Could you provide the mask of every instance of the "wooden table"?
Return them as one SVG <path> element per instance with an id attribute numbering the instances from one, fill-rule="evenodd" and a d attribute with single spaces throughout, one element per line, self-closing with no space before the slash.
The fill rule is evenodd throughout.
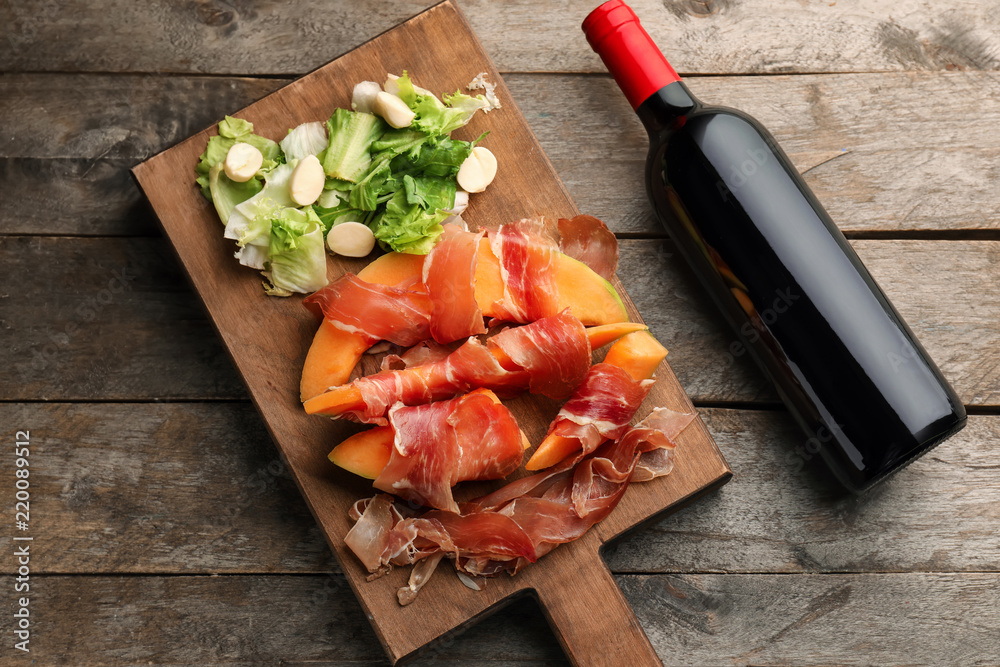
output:
<path id="1" fill-rule="evenodd" d="M 633 0 L 644 23 L 700 98 L 745 109 L 771 128 L 969 408 L 966 430 L 864 498 L 844 498 L 800 453 L 805 441 L 749 359 L 729 355 L 731 337 L 650 215 L 641 186 L 645 133 L 578 29 L 594 2 L 466 1 L 461 5 L 581 209 L 605 219 L 622 240 L 620 275 L 732 466 L 736 477 L 726 488 L 611 547 L 607 560 L 665 664 L 1000 664 L 1000 468 L 995 445 L 1000 433 L 1000 76 L 1000 27 L 990 3 L 760 0 Z M 4 617 L 0 664 L 385 664 L 384 656 L 130 176 L 128 168 L 429 6 L 397 0 L 279 2 L 6 2 L 0 46 L 0 319 L 0 417 L 7 449 L 2 462 L 0 548 L 5 610 L 15 611 L 16 548 L 30 543 L 30 655 L 13 649 L 11 615 Z M 418 664 L 557 664 L 565 660 L 537 608 L 525 599 L 435 650 Z M 30 431 L 31 515 L 28 532 L 13 527 L 15 432 Z"/>

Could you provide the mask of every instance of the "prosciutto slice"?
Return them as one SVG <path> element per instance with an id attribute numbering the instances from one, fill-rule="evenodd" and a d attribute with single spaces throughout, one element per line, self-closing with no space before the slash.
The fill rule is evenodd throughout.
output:
<path id="1" fill-rule="evenodd" d="M 483 393 L 473 393 L 451 400 L 410 407 L 397 404 L 389 412 L 388 421 L 394 432 L 394 441 L 390 460 L 374 483 L 374 487 L 421 505 L 458 512 L 458 507 L 452 496 L 452 487 L 461 481 L 501 479 L 514 471 L 521 464 L 523 449 L 520 429 L 508 409 Z"/>
<path id="2" fill-rule="evenodd" d="M 563 406 L 550 426 L 548 433 L 578 439 L 582 446 L 582 455 L 594 451 L 603 441 L 618 439 L 626 430 L 635 413 L 653 385 L 653 380 L 636 381 L 624 370 L 611 364 L 599 363 L 590 368 L 584 381 Z"/>
<path id="3" fill-rule="evenodd" d="M 513 223 L 505 224 L 489 234 L 491 249 L 499 261 L 501 276 L 504 283 L 504 298 L 496 307 L 497 319 L 519 322 L 530 322 L 559 313 L 558 289 L 556 282 L 556 269 L 559 250 L 552 228 L 541 218 L 526 218 Z"/>
<path id="4" fill-rule="evenodd" d="M 600 219 L 592 216 L 579 215 L 569 219 L 552 220 L 540 217 L 522 219 L 489 231 L 490 246 L 500 263 L 501 276 L 505 285 L 503 301 L 497 305 L 497 319 L 521 322 L 528 322 L 558 312 L 559 304 L 556 271 L 559 253 L 565 254 L 586 264 L 603 278 L 610 279 L 618 266 L 618 240 Z"/>
<path id="5" fill-rule="evenodd" d="M 347 273 L 325 287 L 303 299 L 303 304 L 318 316 L 326 319 L 339 329 L 364 336 L 372 343 L 382 339 L 403 346 L 411 346 L 429 337 L 432 306 L 430 298 L 423 291 L 411 290 L 365 282 L 353 274 Z"/>
<path id="6" fill-rule="evenodd" d="M 640 466 L 643 458 L 662 449 L 670 452 L 659 456 L 671 464 L 657 472 L 666 475 L 672 468 L 673 437 L 695 416 L 683 415 L 661 408 L 617 440 L 607 442 L 574 464 L 561 464 L 553 469 L 511 483 L 482 498 L 460 506 L 460 512 L 435 510 L 417 516 L 396 508 L 390 496 L 382 495 L 357 502 L 349 514 L 356 522 L 345 541 L 371 573 L 381 573 L 393 565 L 404 565 L 443 555 L 453 559 L 457 570 L 475 576 L 492 576 L 504 571 L 515 573 L 561 544 L 575 540 L 613 511 L 631 482 L 652 479 Z M 413 585 L 400 590 L 400 603 L 410 602 L 419 588 L 410 577 Z M 421 586 L 427 579 L 426 567 L 414 573 Z"/>
<path id="7" fill-rule="evenodd" d="M 617 239 L 602 221 L 591 215 L 578 215 L 570 219 L 560 218 L 557 224 L 560 251 L 586 264 L 597 273 L 606 279 L 610 279 L 616 271 L 619 255 Z"/>
<path id="8" fill-rule="evenodd" d="M 528 390 L 560 401 L 569 397 L 584 379 L 591 365 L 591 349 L 587 333 L 581 322 L 567 311 L 555 316 L 544 318 L 529 325 L 504 330 L 489 340 L 488 344 L 499 351 L 517 367 L 528 371 Z"/>
<path id="9" fill-rule="evenodd" d="M 452 224 L 447 224 L 441 238 L 428 255 L 423 265 L 423 282 L 431 302 L 430 334 L 438 343 L 447 343 L 487 332 L 483 316 L 475 297 L 475 274 L 478 256 L 479 242 L 485 232 L 474 233 L 466 231 Z"/>
<path id="10" fill-rule="evenodd" d="M 527 390 L 557 399 L 564 399 L 583 381 L 591 362 L 591 351 L 585 328 L 575 317 L 566 312 L 527 325 L 502 331 L 484 345 L 472 337 L 455 351 L 442 358 L 435 358 L 440 352 L 428 352 L 427 357 L 432 361 L 404 369 L 384 371 L 355 380 L 350 384 L 359 391 L 362 406 L 344 411 L 339 416 L 366 423 L 384 424 L 388 410 L 393 404 L 415 405 L 451 397 L 478 388 L 487 388 L 507 396 Z M 415 354 L 417 358 L 424 358 L 424 354 Z"/>
<path id="11" fill-rule="evenodd" d="M 632 475 L 632 482 L 645 482 L 672 472 L 674 465 L 675 438 L 697 417 L 692 413 L 683 413 L 664 408 L 656 408 L 641 422 L 627 431 L 622 439 L 628 446 L 633 446 L 641 454 Z"/>

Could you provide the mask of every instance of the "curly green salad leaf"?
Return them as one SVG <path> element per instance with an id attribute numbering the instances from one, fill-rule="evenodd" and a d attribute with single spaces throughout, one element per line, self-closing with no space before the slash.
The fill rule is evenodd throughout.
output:
<path id="1" fill-rule="evenodd" d="M 440 99 L 428 90 L 415 86 L 405 71 L 401 77 L 389 77 L 385 90 L 398 95 L 416 115 L 410 127 L 395 130 L 372 112 L 337 109 L 326 122 L 308 122 L 291 129 L 279 143 L 255 134 L 252 122 L 227 116 L 218 126 L 218 135 L 211 137 L 196 169 L 196 181 L 226 226 L 225 237 L 237 243 L 236 258 L 244 265 L 260 270 L 267 279 L 264 287 L 268 294 L 286 296 L 294 292 L 312 292 L 326 285 L 325 236 L 335 225 L 350 221 L 367 224 L 384 249 L 416 254 L 428 253 L 442 233 L 441 223 L 450 216 L 455 203 L 458 170 L 482 136 L 471 142 L 452 139 L 449 133 L 467 123 L 477 111 L 498 108 L 500 103 L 481 94 L 475 97 L 458 92 Z M 299 161 L 315 154 L 327 178 L 323 192 L 311 206 L 299 206 L 291 197 L 290 182 Z M 264 159 L 261 169 L 247 182 L 235 182 L 226 175 L 224 164 L 229 150 L 241 141 L 259 149 Z"/>

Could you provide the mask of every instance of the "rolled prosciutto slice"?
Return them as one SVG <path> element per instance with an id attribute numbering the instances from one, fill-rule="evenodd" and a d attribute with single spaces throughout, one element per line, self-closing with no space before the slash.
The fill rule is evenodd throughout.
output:
<path id="1" fill-rule="evenodd" d="M 430 333 L 434 340 L 440 343 L 448 343 L 487 332 L 482 312 L 476 300 L 475 287 L 475 275 L 478 256 L 479 242 L 485 232 L 476 233 L 465 231 L 452 224 L 444 225 L 444 233 L 428 255 L 423 265 L 423 280 L 431 305 Z"/>
<path id="2" fill-rule="evenodd" d="M 385 340 L 403 346 L 410 346 L 430 337 L 431 298 L 422 290 L 411 290 L 365 282 L 353 274 L 347 273 L 320 290 L 306 297 L 303 302 L 314 314 L 331 322 L 336 328 L 364 336 L 370 344 L 380 340 Z"/>
<path id="3" fill-rule="evenodd" d="M 678 427 L 694 415 L 681 415 L 662 408 L 615 441 L 609 441 L 572 465 L 568 464 L 511 483 L 482 498 L 460 506 L 460 512 L 435 510 L 418 515 L 395 508 L 391 497 L 382 495 L 357 502 L 349 513 L 356 522 L 345 541 L 371 573 L 383 572 L 392 565 L 412 564 L 427 559 L 440 559 L 442 554 L 453 559 L 457 570 L 476 576 L 492 576 L 504 571 L 515 573 L 561 544 L 577 539 L 613 511 L 621 499 L 643 458 L 665 448 L 669 453 L 657 456 L 671 464 L 660 468 L 656 474 L 667 474 L 672 468 L 672 452 Z M 426 566 L 414 570 L 409 585 L 398 592 L 401 603 L 409 602 L 429 576 Z M 634 481 L 653 479 L 645 470 Z"/>
<path id="4" fill-rule="evenodd" d="M 452 487 L 462 481 L 501 479 L 519 467 L 524 451 L 521 433 L 516 421 L 507 408 L 484 393 L 471 393 L 454 399 L 410 407 L 397 404 L 389 411 L 388 422 L 393 431 L 393 445 L 389 462 L 374 482 L 374 487 L 421 505 L 458 512 L 458 507 L 452 496 Z"/>
<path id="5" fill-rule="evenodd" d="M 575 317 L 566 312 L 524 326 L 505 330 L 493 337 L 485 345 L 472 337 L 455 351 L 442 358 L 435 352 L 427 352 L 428 362 L 398 370 L 384 371 L 358 379 L 307 401 L 304 406 L 308 413 L 346 418 L 365 423 L 384 424 L 389 408 L 395 404 L 416 405 L 465 393 L 475 388 L 486 388 L 508 396 L 527 390 L 559 400 L 566 399 L 583 380 L 591 364 L 591 351 L 587 331 Z"/>
<path id="6" fill-rule="evenodd" d="M 603 278 L 610 279 L 616 269 L 618 261 L 618 248 L 617 239 L 601 220 L 593 216 L 579 215 L 572 218 L 555 221 L 541 217 L 522 219 L 489 231 L 490 246 L 500 263 L 501 276 L 504 283 L 504 299 L 497 306 L 497 319 L 521 322 L 529 322 L 558 312 L 558 288 L 556 282 L 557 256 L 560 252 L 586 264 Z"/>
<path id="7" fill-rule="evenodd" d="M 550 426 L 548 434 L 575 438 L 581 442 L 581 455 L 589 454 L 606 440 L 615 440 L 622 436 L 640 405 L 654 384 L 654 380 L 649 379 L 638 381 L 622 368 L 606 363 L 600 363 L 591 367 L 584 381 L 560 410 Z"/>
<path id="8" fill-rule="evenodd" d="M 497 319 L 521 322 L 530 322 L 558 313 L 558 289 L 556 281 L 556 269 L 559 251 L 557 239 L 553 234 L 553 229 L 540 218 L 526 218 L 513 223 L 504 224 L 489 234 L 491 249 L 499 261 L 501 276 L 504 283 L 504 297 L 501 303 L 495 305 Z"/>

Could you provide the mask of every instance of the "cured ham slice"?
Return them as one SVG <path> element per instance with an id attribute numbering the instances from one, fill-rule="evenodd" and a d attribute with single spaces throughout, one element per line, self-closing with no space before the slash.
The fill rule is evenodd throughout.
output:
<path id="1" fill-rule="evenodd" d="M 625 431 L 639 406 L 646 397 L 655 381 L 649 379 L 638 381 L 622 368 L 606 363 L 600 363 L 591 367 L 585 380 L 563 406 L 550 426 L 549 433 L 559 436 L 576 438 L 582 444 L 581 455 L 590 453 L 606 440 L 619 438 Z"/>
<path id="2" fill-rule="evenodd" d="M 595 449 L 605 440 L 619 438 L 651 388 L 656 368 L 668 352 L 648 331 L 634 331 L 623 336 L 612 345 L 603 362 L 591 367 L 585 380 L 564 405 L 553 421 L 546 436 L 526 464 L 527 470 L 538 470 L 552 466 L 571 456 L 578 458 Z"/>
<path id="3" fill-rule="evenodd" d="M 460 506 L 460 513 L 436 510 L 421 515 L 407 514 L 394 506 L 391 497 L 383 495 L 360 501 L 350 511 L 355 523 L 345 541 L 371 573 L 381 572 L 393 565 L 405 565 L 444 555 L 453 559 L 457 570 L 475 576 L 492 576 L 504 571 L 515 573 L 560 545 L 579 538 L 592 526 L 606 517 L 617 505 L 637 470 L 642 470 L 634 481 L 653 479 L 648 472 L 638 467 L 645 457 L 666 448 L 670 453 L 659 457 L 671 463 L 655 472 L 666 475 L 672 467 L 673 437 L 694 417 L 659 409 L 616 441 L 608 441 L 574 464 L 565 463 L 553 469 L 511 483 L 482 498 Z M 411 577 L 411 585 L 400 590 L 400 603 L 409 602 L 429 575 L 425 567 Z"/>
<path id="4" fill-rule="evenodd" d="M 480 387 L 490 389 L 504 395 L 511 395 L 526 389 L 529 383 L 529 375 L 526 371 L 508 370 L 501 366 L 494 355 L 477 338 L 472 338 L 457 350 L 442 359 L 402 370 L 384 371 L 357 379 L 345 387 L 355 391 L 345 392 L 345 388 L 336 389 L 337 393 L 352 393 L 350 406 L 338 410 L 335 416 L 365 423 L 385 424 L 389 408 L 397 403 L 411 406 L 449 398 Z M 322 396 L 304 404 L 308 413 L 313 407 L 313 401 L 321 401 Z"/>
<path id="5" fill-rule="evenodd" d="M 502 331 L 484 345 L 472 337 L 454 352 L 443 358 L 400 370 L 383 371 L 359 379 L 306 402 L 305 411 L 384 425 L 388 409 L 396 403 L 415 405 L 451 397 L 478 388 L 487 388 L 506 396 L 528 390 L 560 400 L 568 397 L 584 378 L 590 366 L 591 354 L 587 331 L 578 320 L 567 312 L 523 326 Z M 427 351 L 426 356 L 433 359 L 439 352 Z M 423 358 L 424 352 L 413 356 Z"/>
<path id="6" fill-rule="evenodd" d="M 556 281 L 556 272 L 558 249 L 557 239 L 553 236 L 551 227 L 546 225 L 541 218 L 526 218 L 513 223 L 505 224 L 490 233 L 490 244 L 494 254 L 499 259 L 501 275 L 504 283 L 504 297 L 502 303 L 496 305 L 497 319 L 521 322 L 531 322 L 557 313 L 559 309 L 558 288 Z"/>
<path id="7" fill-rule="evenodd" d="M 490 339 L 488 343 L 495 355 L 528 373 L 528 388 L 530 392 L 559 400 L 568 398 L 585 377 L 591 365 L 591 349 L 587 332 L 579 320 L 567 312 L 551 317 L 547 317 L 525 326 L 505 330 Z"/>
<path id="8" fill-rule="evenodd" d="M 664 408 L 656 408 L 641 422 L 627 432 L 622 439 L 628 446 L 634 446 L 640 456 L 632 475 L 632 482 L 644 482 L 668 474 L 673 471 L 675 439 L 697 416 L 692 413 L 683 413 Z"/>
<path id="9" fill-rule="evenodd" d="M 430 334 L 438 343 L 447 343 L 487 332 L 483 316 L 476 299 L 475 275 L 480 241 L 485 232 L 474 233 L 466 231 L 452 224 L 447 224 L 441 238 L 428 255 L 423 265 L 423 282 L 431 302 Z"/>
<path id="10" fill-rule="evenodd" d="M 504 299 L 494 308 L 497 319 L 521 322 L 527 322 L 556 313 L 559 309 L 559 289 L 556 276 L 560 252 L 582 262 L 605 279 L 610 279 L 616 270 L 618 259 L 618 244 L 614 235 L 603 222 L 592 216 L 581 215 L 556 221 L 540 217 L 522 219 L 489 231 L 490 247 L 499 261 L 501 275 L 504 285 Z"/>
<path id="11" fill-rule="evenodd" d="M 455 399 L 411 407 L 396 404 L 389 412 L 388 421 L 394 435 L 392 452 L 388 463 L 374 482 L 374 487 L 421 505 L 458 512 L 458 507 L 452 496 L 452 487 L 462 481 L 500 479 L 514 471 L 521 463 L 523 452 L 521 432 L 514 418 L 507 408 L 484 393 L 472 393 Z"/>
<path id="12" fill-rule="evenodd" d="M 557 224 L 560 251 L 586 264 L 597 273 L 606 279 L 610 279 L 616 271 L 619 255 L 617 239 L 602 221 L 591 215 L 578 215 L 570 219 L 560 218 Z"/>
<path id="13" fill-rule="evenodd" d="M 306 297 L 303 302 L 312 312 L 330 322 L 335 328 L 364 336 L 370 344 L 380 340 L 386 340 L 402 346 L 411 346 L 429 337 L 430 327 L 431 301 L 426 292 L 365 282 L 353 274 L 347 273 L 320 290 Z"/>
<path id="14" fill-rule="evenodd" d="M 401 355 L 393 354 L 387 354 L 381 362 L 380 369 L 384 371 L 402 370 L 408 368 L 412 368 L 442 360 L 454 351 L 451 347 L 431 341 L 424 341 L 404 351 Z"/>

